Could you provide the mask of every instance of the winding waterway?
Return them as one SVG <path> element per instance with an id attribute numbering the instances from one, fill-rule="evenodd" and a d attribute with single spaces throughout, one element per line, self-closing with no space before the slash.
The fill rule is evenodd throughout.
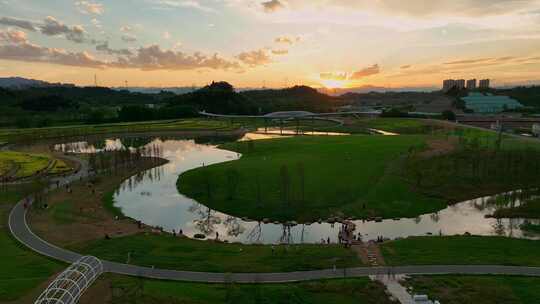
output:
<path id="1" fill-rule="evenodd" d="M 102 150 L 112 150 L 130 147 L 134 142 L 149 146 L 158 145 L 163 155 L 170 162 L 162 166 L 142 172 L 124 181 L 114 196 L 115 206 L 119 207 L 125 215 L 149 225 L 161 227 L 168 232 L 179 231 L 190 237 L 201 234 L 213 239 L 217 236 L 222 240 L 233 242 L 270 244 L 283 242 L 298 243 L 317 243 L 329 239 L 335 243 L 341 224 L 319 223 L 292 226 L 275 223 L 264 223 L 248 221 L 213 210 L 178 192 L 176 184 L 179 175 L 186 171 L 205 165 L 235 160 L 240 157 L 239 153 L 218 149 L 215 145 L 198 143 L 188 139 L 172 139 L 162 140 L 158 138 L 139 140 L 122 140 L 115 138 L 92 144 L 84 142 L 57 145 L 55 149 L 78 153 L 90 153 Z M 498 198 L 494 196 L 481 198 L 458 203 L 436 213 L 423 215 L 410 219 L 385 220 L 378 222 L 357 220 L 353 221 L 356 225 L 356 233 L 361 235 L 363 240 L 375 239 L 380 236 L 391 239 L 423 235 L 451 235 L 468 233 L 476 235 L 499 235 L 540 239 L 540 235 L 528 235 L 519 228 L 524 219 L 500 219 L 486 218 L 486 215 L 492 214 L 500 204 L 492 203 Z M 258 134 L 247 134 L 245 138 L 256 139 L 267 138 Z M 538 220 L 530 221 L 539 224 Z"/>

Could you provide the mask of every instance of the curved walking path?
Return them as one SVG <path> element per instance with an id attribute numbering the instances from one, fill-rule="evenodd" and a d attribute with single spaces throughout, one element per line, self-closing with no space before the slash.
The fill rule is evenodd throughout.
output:
<path id="1" fill-rule="evenodd" d="M 414 266 L 376 267 L 360 267 L 341 269 L 329 269 L 280 273 L 218 273 L 182 271 L 152 268 L 106 261 L 102 261 L 105 272 L 157 279 L 217 283 L 227 282 L 252 283 L 272 283 L 302 281 L 321 279 L 352 277 L 374 276 L 391 274 L 402 275 L 456 274 L 478 274 L 540 276 L 540 267 L 482 265 L 436 265 Z M 25 202 L 30 202 L 27 197 L 16 204 L 10 213 L 8 224 L 12 235 L 20 242 L 34 251 L 51 258 L 65 262 L 70 264 L 80 259 L 82 255 L 53 245 L 42 239 L 32 232 L 26 221 L 27 208 L 25 208 Z M 78 172 L 67 177 L 52 179 L 53 184 L 57 182 L 62 186 L 85 177 L 88 171 L 88 163 L 72 156 L 65 156 L 81 164 Z"/>
<path id="2" fill-rule="evenodd" d="M 411 275 L 444 274 L 488 274 L 511 275 L 540 276 L 540 267 L 501 266 L 479 265 L 462 266 L 456 265 L 401 266 L 391 267 L 361 267 L 342 269 L 332 269 L 278 273 L 234 273 L 230 274 L 222 273 L 198 272 L 156 269 L 107 261 L 103 261 L 104 272 L 158 279 L 218 283 L 223 282 L 256 283 L 271 283 L 301 281 L 320 279 L 385 275 L 389 273 Z M 68 263 L 72 263 L 80 259 L 82 255 L 53 245 L 40 238 L 31 231 L 26 221 L 26 211 L 23 200 L 15 205 L 9 216 L 9 227 L 11 232 L 16 239 L 31 249 L 45 256 Z"/>

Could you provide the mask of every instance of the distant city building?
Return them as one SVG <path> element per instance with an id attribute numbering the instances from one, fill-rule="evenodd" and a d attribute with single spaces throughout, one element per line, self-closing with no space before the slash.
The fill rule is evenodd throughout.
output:
<path id="1" fill-rule="evenodd" d="M 451 79 L 448 79 L 443 81 L 443 89 L 444 91 L 448 91 L 455 87 L 455 80 Z"/>
<path id="2" fill-rule="evenodd" d="M 459 80 L 455 80 L 455 87 L 459 89 L 464 89 L 465 87 L 465 80 L 463 79 L 457 79 Z"/>
<path id="3" fill-rule="evenodd" d="M 490 86 L 490 79 L 483 79 L 479 81 L 479 88 L 482 89 L 488 89 Z"/>
<path id="4" fill-rule="evenodd" d="M 476 79 L 469 79 L 471 80 L 467 80 L 466 84 L 466 88 L 469 90 L 473 90 L 476 89 L 477 81 Z"/>
<path id="5" fill-rule="evenodd" d="M 490 80 L 488 79 L 484 79 L 479 81 L 478 85 L 477 87 L 477 79 L 470 79 L 466 81 L 463 79 L 445 79 L 447 80 L 443 80 L 443 91 L 448 91 L 454 88 L 460 89 L 461 90 L 463 89 L 474 90 L 478 87 L 478 88 L 485 89 L 489 88 L 490 84 Z"/>

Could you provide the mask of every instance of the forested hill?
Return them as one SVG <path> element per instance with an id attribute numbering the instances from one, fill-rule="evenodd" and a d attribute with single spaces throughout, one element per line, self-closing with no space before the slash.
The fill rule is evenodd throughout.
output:
<path id="1" fill-rule="evenodd" d="M 175 94 L 164 92 L 157 94 L 153 94 L 131 93 L 127 91 L 120 91 L 102 87 L 75 87 L 54 86 L 50 87 L 32 87 L 21 90 L 5 89 L 0 89 L 4 92 L 9 92 L 10 98 L 0 92 L 0 104 L 13 104 L 17 103 L 22 104 L 28 100 L 38 100 L 44 98 L 50 102 L 47 97 L 53 96 L 65 99 L 70 100 L 80 105 L 84 104 L 95 105 L 102 105 L 119 106 L 125 104 L 134 104 L 138 103 L 143 104 L 154 103 L 159 102 L 166 98 L 173 96 Z"/>
<path id="2" fill-rule="evenodd" d="M 225 114 L 265 114 L 271 112 L 293 110 L 302 110 L 316 112 L 326 112 L 331 111 L 338 103 L 340 99 L 323 94 L 312 88 L 304 86 L 296 86 L 291 88 L 281 89 L 253 90 L 240 92 L 236 92 L 232 86 L 225 82 L 214 82 L 208 86 L 196 91 L 174 97 L 170 104 L 177 105 L 189 105 L 201 110 L 214 113 Z"/>
<path id="3" fill-rule="evenodd" d="M 198 111 L 204 110 L 212 113 L 229 114 L 264 114 L 277 111 L 298 110 L 317 112 L 329 112 L 339 105 L 341 99 L 323 94 L 310 87 L 300 86 L 285 89 L 261 90 L 238 92 L 227 82 L 214 82 L 194 92 L 178 95 L 163 91 L 157 94 L 132 93 L 126 90 L 116 90 L 100 87 L 67 87 L 63 86 L 41 87 L 34 87 L 23 89 L 0 89 L 0 110 L 3 114 L 0 118 L 0 126 L 37 127 L 62 124 L 115 122 L 181 118 L 197 116 Z"/>
<path id="4" fill-rule="evenodd" d="M 540 86 L 532 86 L 528 87 L 517 87 L 509 89 L 497 89 L 493 92 L 498 95 L 506 95 L 517 100 L 523 105 L 531 107 L 540 108 Z"/>
<path id="5" fill-rule="evenodd" d="M 283 89 L 278 89 L 256 90 L 240 92 L 240 94 L 253 102 L 260 108 L 262 113 L 281 111 L 302 110 L 314 112 L 329 112 L 333 110 L 336 105 L 340 102 L 339 98 L 333 97 L 319 92 L 315 89 L 307 86 L 294 86 L 294 87 Z"/>

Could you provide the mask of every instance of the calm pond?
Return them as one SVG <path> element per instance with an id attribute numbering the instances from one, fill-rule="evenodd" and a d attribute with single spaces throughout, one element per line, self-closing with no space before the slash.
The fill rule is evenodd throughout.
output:
<path id="1" fill-rule="evenodd" d="M 160 145 L 163 157 L 171 161 L 160 167 L 144 171 L 124 181 L 114 196 L 115 206 L 119 207 L 125 215 L 149 225 L 162 227 L 169 232 L 182 230 L 185 235 L 192 237 L 196 234 L 202 234 L 212 239 L 219 233 L 219 239 L 233 242 L 270 244 L 283 242 L 298 243 L 318 243 L 329 238 L 333 242 L 337 242 L 337 237 L 341 224 L 319 223 L 291 226 L 274 223 L 265 224 L 242 219 L 212 210 L 194 200 L 179 193 L 176 184 L 179 175 L 188 170 L 207 165 L 239 159 L 240 155 L 234 152 L 219 149 L 212 144 L 198 143 L 194 140 L 185 139 L 129 138 L 123 140 L 116 138 L 90 144 L 85 142 L 56 145 L 56 149 L 69 152 L 82 153 L 90 153 L 102 150 L 111 150 L 148 145 Z M 375 239 L 380 236 L 391 239 L 411 236 L 430 235 L 449 235 L 469 233 L 476 235 L 499 235 L 540 239 L 540 235 L 528 235 L 519 228 L 524 219 L 502 219 L 484 218 L 500 207 L 501 195 L 491 197 L 485 197 L 458 203 L 436 213 L 423 215 L 416 218 L 385 220 L 378 222 L 357 220 L 353 221 L 356 225 L 356 234 L 361 233 L 363 240 Z M 248 134 L 242 139 L 263 139 L 269 137 L 259 134 Z M 530 220 L 538 225 L 538 220 Z"/>

